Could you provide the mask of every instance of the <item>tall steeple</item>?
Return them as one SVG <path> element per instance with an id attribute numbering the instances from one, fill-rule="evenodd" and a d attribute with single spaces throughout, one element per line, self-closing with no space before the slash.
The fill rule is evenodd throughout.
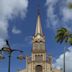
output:
<path id="1" fill-rule="evenodd" d="M 42 35 L 43 35 L 41 24 L 40 16 L 39 9 L 38 12 L 38 16 L 37 20 L 36 29 L 35 35 L 39 34 Z"/>
<path id="2" fill-rule="evenodd" d="M 43 34 L 42 30 L 40 17 L 40 12 L 38 8 L 37 12 L 38 12 L 37 16 L 39 17 L 37 17 L 36 30 L 35 35 L 33 37 L 33 45 L 32 52 L 35 53 L 39 53 L 37 52 L 41 53 L 44 53 L 46 51 L 45 48 L 45 36 Z"/>

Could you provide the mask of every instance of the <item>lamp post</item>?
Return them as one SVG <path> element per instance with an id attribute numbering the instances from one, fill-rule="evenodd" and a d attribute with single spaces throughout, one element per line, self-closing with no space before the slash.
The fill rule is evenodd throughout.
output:
<path id="1" fill-rule="evenodd" d="M 63 58 L 64 62 L 63 60 L 64 64 L 63 63 L 64 67 L 63 72 L 66 72 L 65 67 L 66 69 L 66 63 L 65 65 L 66 61 L 66 57 L 65 54 L 66 48 L 64 48 L 64 60 Z"/>
<path id="2" fill-rule="evenodd" d="M 8 47 L 4 47 L 0 50 L 1 54 L 0 55 L 0 59 L 4 59 L 3 54 L 2 56 L 2 52 L 7 52 L 8 54 L 8 72 L 10 72 L 10 68 L 11 60 L 11 56 L 13 52 L 18 52 L 23 53 L 23 51 L 22 50 L 12 49 L 11 48 L 7 40 L 6 39 L 6 43 Z M 18 56 L 17 59 L 21 59 L 19 60 L 25 59 L 25 58 L 22 54 Z"/>

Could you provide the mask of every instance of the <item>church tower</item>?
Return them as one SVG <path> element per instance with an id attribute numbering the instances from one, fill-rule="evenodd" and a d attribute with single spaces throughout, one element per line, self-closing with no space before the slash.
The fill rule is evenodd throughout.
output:
<path id="1" fill-rule="evenodd" d="M 46 67 L 45 69 L 46 65 L 45 66 L 46 58 L 46 54 L 45 41 L 45 37 L 42 31 L 41 23 L 40 14 L 38 13 L 37 21 L 36 25 L 36 29 L 35 34 L 33 37 L 33 42 L 32 55 L 32 61 L 34 61 L 34 66 L 33 70 L 34 68 L 33 72 L 45 72 Z"/>
<path id="2" fill-rule="evenodd" d="M 36 26 L 36 30 L 32 40 L 33 44 L 32 49 L 32 55 L 28 57 L 26 57 L 26 69 L 19 71 L 22 72 L 59 72 L 61 71 L 57 69 L 53 69 L 52 66 L 52 57 L 51 56 L 47 56 L 46 52 L 45 41 L 45 37 L 43 33 L 41 23 L 40 14 L 38 11 L 38 14 Z"/>
<path id="3" fill-rule="evenodd" d="M 32 56 L 31 57 L 27 57 L 27 67 L 28 69 L 27 68 L 28 72 L 50 72 L 51 68 L 52 70 L 51 65 L 51 57 L 47 58 L 46 54 L 45 41 L 45 37 L 42 30 L 41 21 L 40 14 L 38 11 L 38 14 L 36 26 L 36 30 L 34 35 L 33 38 L 32 42 L 33 42 L 32 52 Z"/>
<path id="4" fill-rule="evenodd" d="M 32 55 L 32 60 L 39 61 L 45 61 L 46 59 L 46 54 L 45 41 L 45 37 L 42 31 L 41 23 L 40 14 L 38 13 L 37 21 L 36 25 L 36 29 L 35 34 L 33 37 L 33 42 Z"/>

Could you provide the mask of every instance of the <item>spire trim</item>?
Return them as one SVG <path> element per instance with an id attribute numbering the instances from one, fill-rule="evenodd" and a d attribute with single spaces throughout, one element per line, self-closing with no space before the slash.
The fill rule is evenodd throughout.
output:
<path id="1" fill-rule="evenodd" d="M 36 30 L 35 35 L 39 34 L 42 35 L 43 35 L 42 29 L 41 25 L 40 16 L 39 14 L 38 17 L 36 26 Z"/>

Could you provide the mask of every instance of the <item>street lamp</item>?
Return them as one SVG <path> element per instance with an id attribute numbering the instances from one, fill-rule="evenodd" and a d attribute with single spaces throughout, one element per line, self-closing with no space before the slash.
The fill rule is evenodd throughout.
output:
<path id="1" fill-rule="evenodd" d="M 8 59 L 9 57 L 8 64 L 8 72 L 10 72 L 10 68 L 11 60 L 11 56 L 13 52 L 20 52 L 22 54 L 20 55 L 16 58 L 22 60 L 26 58 L 24 57 L 23 57 L 22 53 L 24 52 L 22 50 L 12 49 L 11 48 L 8 42 L 8 40 L 6 40 L 6 43 L 8 47 L 3 47 L 0 51 L 0 60 L 4 59 L 3 54 L 2 56 L 2 52 L 7 52 L 8 54 Z"/>

